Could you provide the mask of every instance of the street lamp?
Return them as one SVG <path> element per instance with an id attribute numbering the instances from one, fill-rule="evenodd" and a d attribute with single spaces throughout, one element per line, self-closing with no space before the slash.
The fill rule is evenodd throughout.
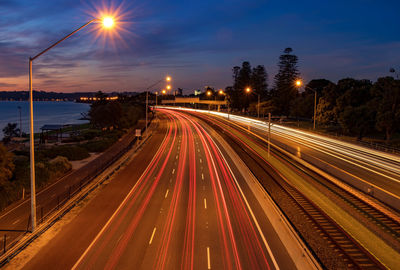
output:
<path id="1" fill-rule="evenodd" d="M 259 115 L 260 101 L 260 94 L 257 94 L 258 98 L 257 112 L 257 116 L 259 119 Z M 250 93 L 251 92 L 251 88 L 249 87 L 248 87 L 245 89 L 247 93 Z"/>
<path id="2" fill-rule="evenodd" d="M 307 88 L 309 89 L 313 91 L 314 91 L 314 111 L 313 124 L 313 128 L 315 131 L 316 123 L 316 118 L 317 96 L 317 91 L 314 89 L 306 85 L 305 88 L 306 90 Z M 300 88 L 302 86 L 303 82 L 299 79 L 295 81 L 295 83 L 296 87 Z"/>
<path id="3" fill-rule="evenodd" d="M 172 80 L 173 79 L 169 76 L 164 77 L 166 78 L 160 80 L 146 88 L 146 109 L 145 107 L 146 113 L 146 136 L 149 136 L 147 135 L 148 121 L 148 95 L 150 88 L 151 88 L 157 85 L 163 81 L 165 81 L 164 80 L 168 82 Z M 169 89 L 172 87 L 169 85 L 168 84 L 167 89 Z M 166 94 L 163 92 L 166 90 L 162 90 L 162 94 Z M 157 102 L 157 94 L 156 96 L 156 104 Z"/>
<path id="4" fill-rule="evenodd" d="M 36 203 L 35 180 L 34 143 L 34 134 L 33 111 L 33 92 L 32 69 L 32 65 L 33 61 L 57 45 L 70 37 L 93 22 L 101 22 L 104 28 L 109 29 L 113 27 L 115 23 L 112 17 L 107 16 L 101 19 L 97 18 L 91 20 L 66 36 L 38 54 L 33 57 L 29 57 L 29 90 L 30 94 L 29 98 L 30 106 L 30 161 L 31 197 L 31 232 L 34 232 L 36 225 Z"/>

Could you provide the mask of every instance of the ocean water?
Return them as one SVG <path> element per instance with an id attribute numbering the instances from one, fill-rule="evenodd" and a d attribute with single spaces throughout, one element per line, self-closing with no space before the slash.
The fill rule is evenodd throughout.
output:
<path id="1" fill-rule="evenodd" d="M 34 131 L 39 133 L 41 127 L 46 124 L 55 124 L 59 125 L 70 124 L 77 124 L 86 123 L 89 121 L 83 120 L 78 120 L 82 117 L 81 113 L 87 113 L 90 108 L 89 104 L 69 102 L 34 101 Z M 18 107 L 21 107 L 22 132 L 29 133 L 29 102 L 25 101 L 0 101 L 0 139 L 4 138 L 2 130 L 8 123 L 17 123 L 19 128 L 20 119 Z"/>

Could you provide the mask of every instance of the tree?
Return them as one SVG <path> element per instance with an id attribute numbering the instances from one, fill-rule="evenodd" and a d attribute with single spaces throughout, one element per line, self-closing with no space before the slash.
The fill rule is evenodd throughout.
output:
<path id="1" fill-rule="evenodd" d="M 296 79 L 300 76 L 297 65 L 298 61 L 298 57 L 292 54 L 292 48 L 286 48 L 283 54 L 279 57 L 279 61 L 278 65 L 279 69 L 278 73 L 275 76 L 275 86 L 273 92 L 273 97 L 276 109 L 275 113 L 288 116 L 290 111 L 290 105 L 292 101 L 297 97 L 298 91 L 294 84 Z"/>
<path id="2" fill-rule="evenodd" d="M 371 107 L 376 108 L 377 113 L 376 118 L 376 127 L 377 129 L 385 132 L 385 137 L 387 142 L 390 141 L 392 136 L 395 131 L 399 130 L 400 124 L 400 80 L 396 80 L 391 77 L 385 77 L 383 78 L 379 78 L 372 88 L 372 95 L 373 99 L 371 102 Z"/>
<path id="3" fill-rule="evenodd" d="M 0 186 L 1 186 L 7 183 L 11 178 L 13 174 L 14 167 L 13 158 L 13 154 L 7 151 L 3 144 L 0 143 Z"/>
<path id="4" fill-rule="evenodd" d="M 374 112 L 370 110 L 367 104 L 364 104 L 357 107 L 347 106 L 341 114 L 339 120 L 340 125 L 345 132 L 346 133 L 357 136 L 357 140 L 361 141 L 364 135 L 369 131 L 373 129 L 374 125 Z"/>
<path id="5" fill-rule="evenodd" d="M 89 112 L 90 120 L 93 125 L 102 128 L 109 128 L 111 127 L 116 128 L 120 126 L 123 113 L 121 104 L 117 101 L 113 101 L 109 102 L 101 100 L 103 101 L 93 103 Z"/>
<path id="6" fill-rule="evenodd" d="M 259 65 L 253 69 L 251 74 L 250 85 L 254 90 L 261 98 L 265 98 L 268 94 L 267 90 L 268 86 L 267 79 L 268 79 L 268 75 L 263 65 Z"/>
<path id="7" fill-rule="evenodd" d="M 13 137 L 15 137 L 19 136 L 20 130 L 21 129 L 17 128 L 17 123 L 8 123 L 3 129 L 4 139 L 2 140 L 7 141 L 8 141 Z"/>
<path id="8" fill-rule="evenodd" d="M 231 105 L 232 108 L 235 108 L 240 110 L 248 108 L 249 104 L 250 97 L 245 94 L 245 88 L 251 86 L 251 79 L 252 71 L 251 66 L 249 62 L 246 61 L 242 63 L 242 67 L 235 66 L 232 71 L 233 71 L 233 76 L 234 82 L 232 90 L 228 93 L 230 97 Z"/>

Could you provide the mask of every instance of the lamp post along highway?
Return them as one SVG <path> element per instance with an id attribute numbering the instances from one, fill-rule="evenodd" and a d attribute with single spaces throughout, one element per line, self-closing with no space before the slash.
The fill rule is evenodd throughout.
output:
<path id="1" fill-rule="evenodd" d="M 317 91 L 314 89 L 308 86 L 305 86 L 305 89 L 309 89 L 313 91 L 314 93 L 314 109 L 313 126 L 313 130 L 315 130 L 316 126 L 316 117 L 317 101 Z M 296 80 L 295 84 L 298 88 L 302 86 L 303 82 L 300 80 Z"/>
<path id="2" fill-rule="evenodd" d="M 31 197 L 31 233 L 36 229 L 36 202 L 35 179 L 35 164 L 34 141 L 34 133 L 33 100 L 33 90 L 32 67 L 33 61 L 39 57 L 76 33 L 90 24 L 94 22 L 102 22 L 104 28 L 112 28 L 114 24 L 114 19 L 110 17 L 105 17 L 102 19 L 96 18 L 89 21 L 80 27 L 61 39 L 50 46 L 33 57 L 29 57 L 29 92 L 30 114 L 30 175 Z"/>
<path id="3" fill-rule="evenodd" d="M 160 80 L 146 88 L 146 104 L 145 108 L 146 112 L 145 113 L 146 121 L 145 126 L 146 124 L 145 132 L 146 130 L 146 137 L 148 137 L 147 131 L 148 125 L 148 96 L 149 90 L 153 87 L 154 87 L 163 81 L 164 81 L 164 79 L 162 79 Z M 169 82 L 173 79 L 169 76 L 168 76 L 165 78 L 165 81 Z M 171 86 L 169 85 L 167 85 L 167 89 L 171 89 Z M 157 105 L 157 93 L 156 95 L 156 107 Z M 163 94 L 165 93 L 163 92 L 162 92 Z"/>
<path id="4" fill-rule="evenodd" d="M 257 94 L 258 98 L 257 109 L 257 118 L 259 118 L 259 114 L 260 102 L 260 94 Z M 245 90 L 246 93 L 251 93 L 252 91 L 253 90 L 249 87 L 248 86 Z"/>

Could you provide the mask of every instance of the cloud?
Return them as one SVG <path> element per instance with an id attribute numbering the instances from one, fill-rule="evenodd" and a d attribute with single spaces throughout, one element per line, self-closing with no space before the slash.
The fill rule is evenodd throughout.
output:
<path id="1" fill-rule="evenodd" d="M 16 84 L 2 83 L 0 81 L 0 87 L 13 87 L 18 86 Z"/>

